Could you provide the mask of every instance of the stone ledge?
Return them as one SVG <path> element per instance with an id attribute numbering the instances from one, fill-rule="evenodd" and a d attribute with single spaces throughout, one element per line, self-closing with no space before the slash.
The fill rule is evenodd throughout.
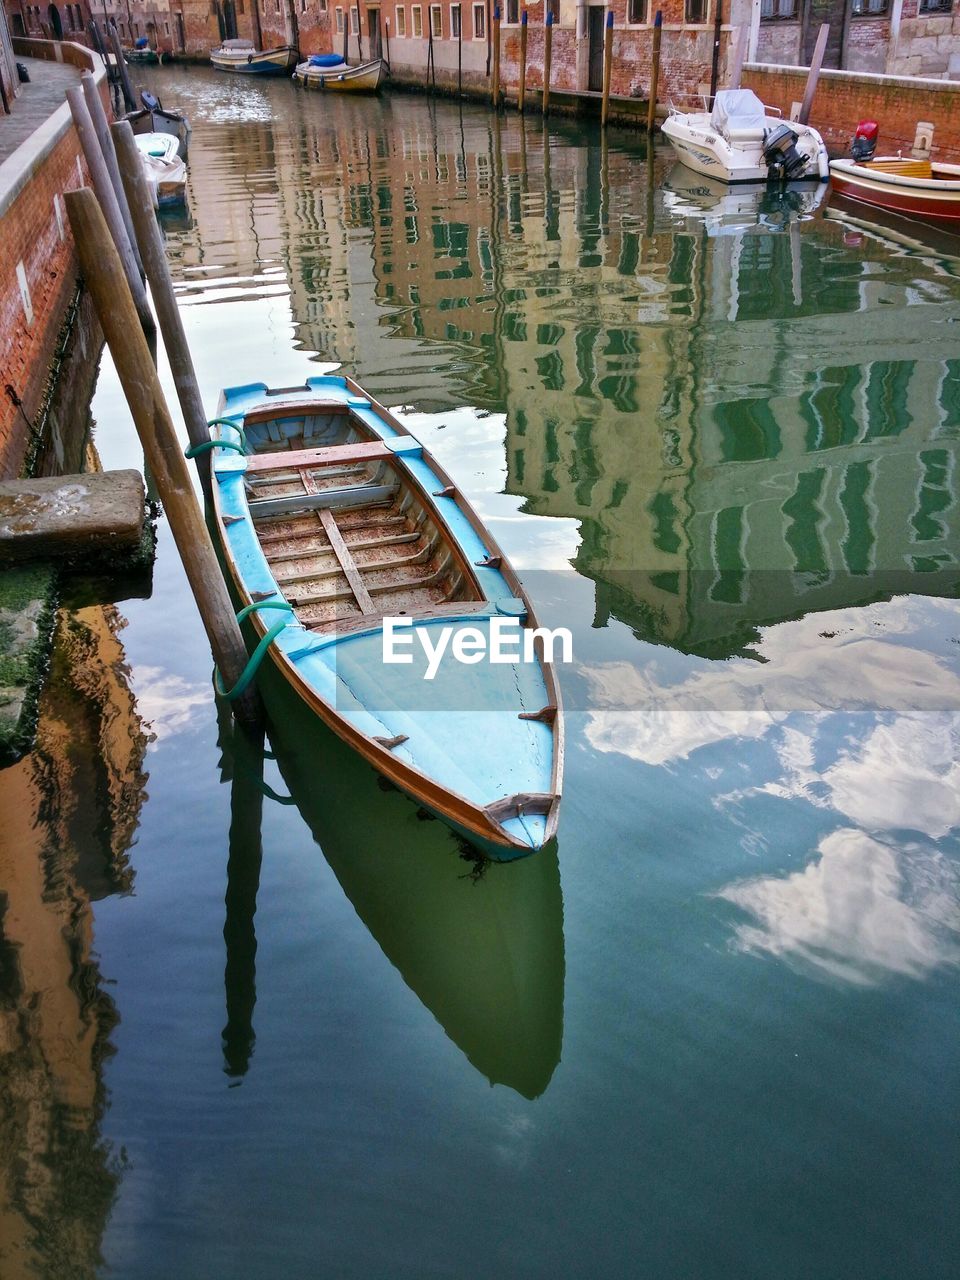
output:
<path id="1" fill-rule="evenodd" d="M 145 517 L 145 496 L 142 478 L 134 469 L 0 482 L 0 563 L 15 563 L 45 557 L 76 564 L 109 554 L 136 552 L 142 543 Z"/>

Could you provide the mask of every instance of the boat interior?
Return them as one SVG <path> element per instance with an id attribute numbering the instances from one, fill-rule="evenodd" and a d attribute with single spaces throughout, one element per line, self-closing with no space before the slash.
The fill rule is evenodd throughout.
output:
<path id="1" fill-rule="evenodd" d="M 247 414 L 243 422 L 248 451 L 245 480 L 248 505 L 257 535 L 276 582 L 303 625 L 318 633 L 371 626 L 384 616 L 419 616 L 468 611 L 485 600 L 475 578 L 454 539 L 397 464 L 396 453 L 419 443 L 405 435 L 388 444 L 379 438 L 342 402 L 317 403 L 295 409 L 270 406 Z"/>

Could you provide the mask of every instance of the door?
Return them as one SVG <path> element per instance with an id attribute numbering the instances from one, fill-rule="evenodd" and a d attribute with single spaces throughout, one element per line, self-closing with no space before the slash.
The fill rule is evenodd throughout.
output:
<path id="1" fill-rule="evenodd" d="M 843 36 L 845 5 L 845 0 L 809 0 L 807 19 L 804 32 L 803 57 L 804 65 L 810 66 L 820 28 L 823 23 L 829 23 L 830 27 L 822 67 L 836 69 L 841 66 L 841 48 Z"/>
<path id="2" fill-rule="evenodd" d="M 603 87 L 603 56 L 605 7 L 600 5 L 593 5 L 588 8 L 589 20 L 589 51 L 588 74 L 588 90 L 597 92 L 601 92 Z"/>
<path id="3" fill-rule="evenodd" d="M 369 48 L 369 60 L 374 60 L 382 58 L 382 51 L 379 8 L 368 8 L 367 14 L 368 18 Z"/>
<path id="4" fill-rule="evenodd" d="M 178 44 L 179 51 L 185 51 L 185 36 L 184 21 L 182 12 L 178 11 L 175 15 Z"/>
<path id="5" fill-rule="evenodd" d="M 238 30 L 236 18 L 235 8 L 233 0 L 225 0 L 223 7 L 223 13 L 224 27 L 227 39 L 236 39 L 238 36 Z"/>
<path id="6" fill-rule="evenodd" d="M 63 30 L 61 18 L 57 6 L 51 3 L 48 9 L 48 15 L 53 35 L 53 39 L 58 40 L 63 40 Z"/>

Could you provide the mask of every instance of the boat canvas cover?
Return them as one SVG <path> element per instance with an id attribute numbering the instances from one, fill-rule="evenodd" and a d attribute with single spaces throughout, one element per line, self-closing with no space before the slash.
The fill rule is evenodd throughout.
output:
<path id="1" fill-rule="evenodd" d="M 750 89 L 721 90 L 717 93 L 711 116 L 711 125 L 715 130 L 726 132 L 731 129 L 742 131 L 762 131 L 766 123 L 766 111 L 760 99 Z"/>

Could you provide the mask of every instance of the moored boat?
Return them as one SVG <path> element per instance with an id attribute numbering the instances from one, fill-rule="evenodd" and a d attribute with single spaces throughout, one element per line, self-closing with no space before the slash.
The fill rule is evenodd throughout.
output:
<path id="1" fill-rule="evenodd" d="M 690 169 L 725 183 L 823 181 L 828 179 L 828 157 L 821 135 L 810 126 L 784 121 L 770 112 L 750 89 L 719 90 L 711 111 L 682 112 L 673 107 L 661 130 L 669 140 L 679 160 Z"/>
<path id="2" fill-rule="evenodd" d="M 141 95 L 142 108 L 126 114 L 125 119 L 130 123 L 135 135 L 149 133 L 168 134 L 177 140 L 178 154 L 186 161 L 191 128 L 187 117 L 177 112 L 165 110 L 159 100 L 151 94 L 144 91 Z"/>
<path id="3" fill-rule="evenodd" d="M 259 642 L 270 633 L 269 658 L 311 711 L 393 783 L 478 847 L 498 858 L 511 859 L 541 849 L 555 834 L 560 800 L 563 750 L 562 717 L 556 680 L 530 603 L 512 567 L 452 480 L 411 433 L 348 378 L 320 376 L 300 387 L 271 391 L 262 383 L 225 390 L 218 411 L 219 433 L 213 464 L 213 508 L 229 579 Z M 483 658 L 506 628 L 528 644 L 530 661 L 490 661 Z M 407 642 L 400 661 L 385 661 L 389 634 L 399 621 Z M 429 669 L 425 650 L 446 641 L 448 658 Z M 467 661 L 456 659 L 469 643 L 473 650 Z"/>
<path id="4" fill-rule="evenodd" d="M 919 159 L 895 157 L 880 157 L 864 161 L 841 159 L 830 162 L 830 172 L 833 189 L 839 194 L 881 209 L 960 227 L 960 166 Z"/>
<path id="5" fill-rule="evenodd" d="M 297 64 L 298 49 L 292 45 L 284 45 L 263 51 L 257 49 L 250 41 L 243 39 L 228 39 L 210 54 L 211 63 L 218 69 L 246 74 L 277 75 L 289 73 Z"/>
<path id="6" fill-rule="evenodd" d="M 293 74 L 294 80 L 305 87 L 342 92 L 375 92 L 379 89 L 383 72 L 383 63 L 380 59 L 352 67 L 337 55 L 314 55 L 297 66 Z"/>
<path id="7" fill-rule="evenodd" d="M 170 134 L 147 132 L 133 135 L 140 154 L 155 207 L 163 208 L 183 205 L 186 199 L 186 166 L 179 153 L 177 139 Z"/>

